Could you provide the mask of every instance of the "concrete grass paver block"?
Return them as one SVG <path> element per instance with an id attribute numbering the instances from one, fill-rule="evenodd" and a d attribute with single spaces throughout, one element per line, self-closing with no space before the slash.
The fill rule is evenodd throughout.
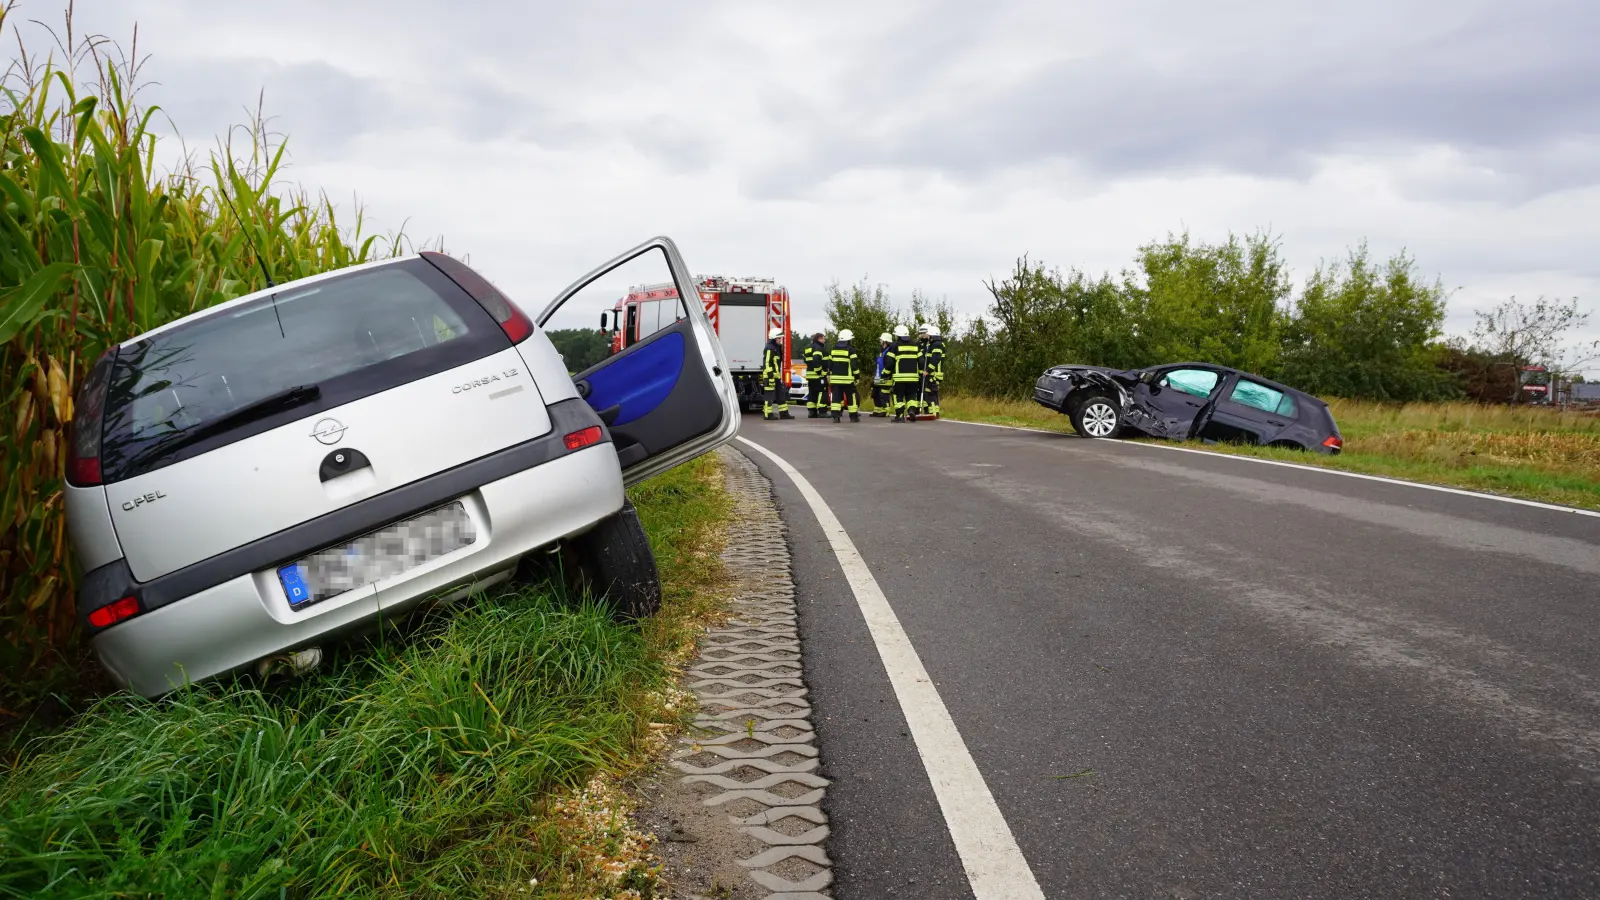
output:
<path id="1" fill-rule="evenodd" d="M 816 774 L 820 763 L 805 684 L 787 534 L 766 479 L 749 459 L 729 447 L 720 451 L 735 515 L 722 557 L 735 588 L 728 622 L 704 634 L 698 658 L 686 672 L 686 686 L 697 696 L 701 711 L 673 756 L 672 766 L 682 773 L 682 781 L 706 792 L 701 802 L 710 808 L 745 800 L 764 808 L 752 815 L 730 816 L 731 822 L 768 849 L 738 862 L 756 885 L 768 892 L 764 900 L 831 900 L 832 870 L 824 845 L 831 831 L 821 806 L 829 780 Z M 819 869 L 797 882 L 765 870 L 776 865 L 789 874 Z M 702 766 L 686 760 L 702 753 L 718 760 Z M 764 773 L 744 782 L 731 775 Z M 749 802 L 738 809 L 749 813 Z"/>

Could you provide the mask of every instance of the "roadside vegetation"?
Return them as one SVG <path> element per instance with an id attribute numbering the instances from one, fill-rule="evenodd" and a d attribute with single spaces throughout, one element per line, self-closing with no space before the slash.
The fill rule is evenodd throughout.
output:
<path id="1" fill-rule="evenodd" d="M 1334 456 L 1275 448 L 1191 443 L 1181 446 L 1419 481 L 1600 511 L 1600 411 L 1562 410 L 1531 406 L 1500 406 L 1463 402 L 1391 404 L 1334 399 L 1329 404 L 1345 440 L 1342 454 Z M 944 397 L 943 412 L 949 418 L 1072 433 L 1068 417 L 1026 400 L 984 398 L 958 394 Z"/>
<path id="2" fill-rule="evenodd" d="M 366 235 L 359 206 L 344 216 L 329 198 L 282 182 L 286 144 L 270 142 L 261 118 L 222 137 L 209 153 L 180 160 L 169 172 L 157 160 L 174 157 L 151 128 L 164 115 L 157 106 L 139 106 L 132 86 L 142 83 L 137 46 L 119 47 L 102 37 L 76 32 L 69 12 L 50 33 L 34 27 L 0 80 L 0 427 L 0 669 L 0 719 L 22 715 L 51 693 L 77 693 L 82 663 L 72 601 L 76 577 L 68 554 L 62 500 L 66 432 L 77 384 L 106 347 L 186 314 L 264 287 L 264 271 L 280 282 L 391 255 L 408 247 L 404 235 Z M 10 26 L 23 20 L 13 3 L 0 0 L 0 41 L 16 40 Z"/>
<path id="3" fill-rule="evenodd" d="M 984 283 L 992 301 L 981 317 L 960 321 L 949 303 L 912 291 L 907 305 L 896 305 L 881 282 L 826 286 L 829 326 L 874 335 L 900 324 L 936 323 L 946 337 L 944 413 L 949 417 L 1070 432 L 1068 419 L 1032 403 L 1033 384 L 1048 367 L 1066 362 L 1126 369 L 1189 361 L 1231 366 L 1275 379 L 1330 401 L 1346 443 L 1340 457 L 1252 447 L 1207 444 L 1210 449 L 1494 492 L 1589 508 L 1600 508 L 1600 410 L 1565 412 L 1524 402 L 1553 395 L 1600 361 L 1600 343 L 1575 339 L 1587 320 L 1574 299 L 1509 300 L 1477 313 L 1470 335 L 1447 338 L 1443 332 L 1449 297 L 1438 277 L 1428 277 L 1405 251 L 1381 260 L 1362 243 L 1312 271 L 1296 286 L 1277 238 L 1264 232 L 1208 244 L 1183 232 L 1138 247 L 1131 265 L 1118 275 L 1059 269 L 1023 256 L 1005 276 Z"/>
<path id="4" fill-rule="evenodd" d="M 664 610 L 647 622 L 624 626 L 553 579 L 500 588 L 331 656 L 317 672 L 297 680 L 215 680 L 153 702 L 106 690 L 76 633 L 72 598 L 76 583 L 61 510 L 64 448 L 77 382 L 104 349 L 137 333 L 266 285 L 413 250 L 404 234 L 366 235 L 360 211 L 283 181 L 287 147 L 256 120 L 221 137 L 212 150 L 179 159 L 151 128 L 165 113 L 137 101 L 139 50 L 75 31 L 69 8 L 52 32 L 30 31 L 0 82 L 0 481 L 0 831 L 0 897 L 165 896 L 549 897 L 652 896 L 655 883 L 648 841 L 630 828 L 623 779 L 652 756 L 691 711 L 675 680 L 701 626 L 718 609 L 722 526 L 728 509 L 717 459 L 700 459 L 630 490 L 663 572 Z M 15 41 L 16 4 L 0 0 L 0 40 Z"/>
<path id="5" fill-rule="evenodd" d="M 1438 278 L 1429 279 L 1405 251 L 1380 261 L 1363 244 L 1310 272 L 1297 291 L 1277 237 L 1262 233 L 1208 244 L 1183 233 L 1146 244 L 1136 251 L 1133 265 L 1118 276 L 1057 269 L 1023 256 L 1006 276 L 984 283 L 992 301 L 980 317 L 960 322 L 951 304 L 911 291 L 908 306 L 894 304 L 883 284 L 828 285 L 826 311 L 832 328 L 875 335 L 897 324 L 937 323 L 946 337 L 946 390 L 977 396 L 1026 399 L 1039 375 L 1052 364 L 1071 363 L 1130 369 L 1171 362 L 1205 362 L 1247 370 L 1318 395 L 1397 403 L 1456 400 L 1511 404 L 1547 395 L 1524 386 L 1554 390 L 1600 360 L 1600 342 L 1574 339 L 1588 320 L 1574 299 L 1508 300 L 1478 313 L 1471 334 L 1446 338 L 1443 332 L 1449 297 Z"/>
<path id="6" fill-rule="evenodd" d="M 549 583 L 500 589 L 425 624 L 419 633 L 339 655 L 319 674 L 275 685 L 243 680 L 204 684 L 152 703 L 122 693 L 102 700 L 63 730 L 12 749 L 14 767 L 0 782 L 0 897 L 37 898 L 96 896 L 363 897 L 651 897 L 656 882 L 648 842 L 630 830 L 621 779 L 656 752 L 690 708 L 674 681 L 700 626 L 716 609 L 722 524 L 728 510 L 718 460 L 707 457 L 656 478 L 632 492 L 663 573 L 664 611 L 641 627 L 615 624 L 606 612 Z"/>

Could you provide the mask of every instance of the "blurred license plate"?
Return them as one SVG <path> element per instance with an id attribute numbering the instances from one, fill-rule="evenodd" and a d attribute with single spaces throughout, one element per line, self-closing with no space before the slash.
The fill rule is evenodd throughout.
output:
<path id="1" fill-rule="evenodd" d="M 416 567 L 455 550 L 473 544 L 476 538 L 475 528 L 461 500 L 385 527 L 341 545 L 324 549 L 280 568 L 278 574 L 292 608 L 298 609 L 377 582 Z"/>

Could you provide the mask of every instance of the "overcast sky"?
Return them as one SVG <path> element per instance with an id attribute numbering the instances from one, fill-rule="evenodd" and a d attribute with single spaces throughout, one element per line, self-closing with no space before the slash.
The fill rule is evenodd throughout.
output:
<path id="1" fill-rule="evenodd" d="M 1140 244 L 1186 227 L 1199 240 L 1271 227 L 1299 277 L 1365 238 L 1379 257 L 1404 248 L 1454 292 L 1448 331 L 1466 332 L 1473 309 L 1511 296 L 1579 296 L 1600 337 L 1600 7 L 1594 0 L 1352 0 L 1336 3 L 1159 0 L 928 2 L 553 3 L 155 0 L 79 0 L 78 27 L 126 40 L 137 17 L 141 53 L 151 53 L 142 100 L 163 106 L 192 145 L 206 145 L 264 91 L 267 109 L 290 139 L 291 180 L 366 204 L 372 225 L 444 241 L 533 308 L 585 269 L 655 233 L 675 237 L 695 271 L 774 276 L 791 287 L 801 327 L 822 324 L 821 290 L 831 279 L 883 281 L 901 302 L 915 287 L 976 314 L 987 302 L 983 279 L 1003 274 L 1024 251 L 1053 265 L 1120 271 Z M 20 18 L 59 19 L 59 0 L 23 0 Z"/>

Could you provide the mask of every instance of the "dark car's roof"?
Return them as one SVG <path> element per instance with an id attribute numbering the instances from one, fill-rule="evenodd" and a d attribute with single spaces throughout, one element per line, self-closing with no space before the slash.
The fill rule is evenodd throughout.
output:
<path id="1" fill-rule="evenodd" d="M 1327 403 L 1316 396 L 1253 373 L 1222 365 L 1195 361 L 1182 361 L 1158 364 L 1132 369 L 1120 369 L 1113 367 L 1065 363 L 1049 367 L 1053 369 L 1064 368 L 1068 369 L 1120 374 L 1136 372 L 1189 367 L 1206 369 L 1219 372 L 1246 376 L 1267 386 L 1314 402 L 1326 408 Z"/>
<path id="2" fill-rule="evenodd" d="M 1145 367 L 1147 369 L 1162 369 L 1188 367 L 1202 368 L 1246 376 L 1266 386 L 1312 400 L 1326 407 L 1326 402 L 1315 396 L 1293 387 L 1276 382 L 1254 373 L 1222 365 L 1199 362 L 1174 362 Z"/>

